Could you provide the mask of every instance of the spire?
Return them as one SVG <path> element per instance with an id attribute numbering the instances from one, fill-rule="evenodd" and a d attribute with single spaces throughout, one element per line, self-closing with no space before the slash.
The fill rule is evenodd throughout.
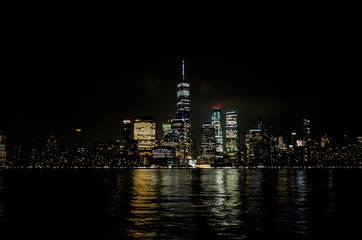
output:
<path id="1" fill-rule="evenodd" d="M 182 80 L 184 83 L 185 79 L 184 68 L 184 57 L 182 60 Z"/>

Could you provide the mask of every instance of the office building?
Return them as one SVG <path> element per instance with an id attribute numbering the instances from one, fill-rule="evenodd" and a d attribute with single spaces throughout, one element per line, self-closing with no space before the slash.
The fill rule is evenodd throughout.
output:
<path id="1" fill-rule="evenodd" d="M 171 130 L 171 123 L 163 123 L 162 126 L 163 136 L 165 136 L 167 134 L 168 130 Z"/>
<path id="2" fill-rule="evenodd" d="M 138 152 L 139 150 L 140 155 L 146 155 L 151 156 L 151 152 L 156 143 L 156 126 L 155 119 L 152 117 L 142 117 L 138 116 L 135 120 L 134 125 L 134 140 L 137 140 Z"/>
<path id="3" fill-rule="evenodd" d="M 205 123 L 202 125 L 202 129 L 201 150 L 201 157 L 200 155 L 201 164 L 213 164 L 215 160 L 216 152 L 215 130 L 215 128 L 213 124 L 209 123 Z"/>
<path id="4" fill-rule="evenodd" d="M 81 128 L 76 128 L 75 131 L 75 145 L 77 146 L 81 146 L 82 144 L 82 132 Z"/>
<path id="5" fill-rule="evenodd" d="M 238 147 L 238 138 L 239 140 L 238 132 L 237 119 L 237 115 L 236 111 L 232 111 L 230 112 L 226 112 L 226 127 L 225 125 L 226 131 L 226 154 L 231 162 L 231 163 L 235 163 L 237 159 Z"/>
<path id="6" fill-rule="evenodd" d="M 185 80 L 184 61 L 183 59 L 182 64 L 182 78 L 181 82 L 177 84 L 177 90 L 176 119 L 173 120 L 171 124 L 171 129 L 175 129 L 179 132 L 180 136 L 180 143 L 181 145 L 180 150 L 183 156 L 181 157 L 180 162 L 181 165 L 186 164 L 188 160 L 192 159 L 192 143 L 191 130 L 190 93 L 190 83 Z"/>
<path id="7" fill-rule="evenodd" d="M 129 141 L 131 138 L 130 133 L 131 135 L 131 121 L 127 119 L 123 120 L 123 138 L 125 141 Z"/>
<path id="8" fill-rule="evenodd" d="M 262 165 L 261 161 L 263 157 L 263 148 L 264 148 L 262 131 L 258 128 L 249 130 L 245 137 L 246 152 L 246 156 L 247 160 L 250 165 Z"/>
<path id="9" fill-rule="evenodd" d="M 215 134 L 216 150 L 216 154 L 218 155 L 222 155 L 223 153 L 223 138 L 221 122 L 221 111 L 219 107 L 214 107 L 213 110 L 212 119 L 211 124 L 214 126 L 215 130 Z"/>
<path id="10" fill-rule="evenodd" d="M 303 120 L 303 140 L 306 146 L 309 142 L 310 144 L 311 138 L 311 125 L 310 120 L 304 119 Z"/>
<path id="11" fill-rule="evenodd" d="M 5 165 L 7 161 L 7 160 L 6 156 L 7 158 L 6 145 L 6 137 L 1 131 L 0 134 L 0 166 L 3 165 Z"/>
<path id="12" fill-rule="evenodd" d="M 162 166 L 173 166 L 175 162 L 176 158 L 176 152 L 175 148 L 171 147 L 164 146 L 160 147 L 154 147 L 152 150 L 152 160 L 151 165 Z"/>

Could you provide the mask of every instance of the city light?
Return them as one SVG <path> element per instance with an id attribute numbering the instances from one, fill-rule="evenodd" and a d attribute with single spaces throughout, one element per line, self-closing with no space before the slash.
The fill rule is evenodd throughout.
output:
<path id="1" fill-rule="evenodd" d="M 92 148 L 86 147 L 83 143 L 83 129 L 79 127 L 75 129 L 75 135 L 74 144 L 65 146 L 59 143 L 57 136 L 51 131 L 44 142 L 35 141 L 29 154 L 25 155 L 20 146 L 7 146 L 7 137 L 4 132 L 0 132 L 0 166 L 13 167 L 68 167 L 72 168 L 85 167 L 168 167 L 175 167 L 179 168 L 194 167 L 204 168 L 209 167 L 313 167 L 362 167 L 362 137 L 351 139 L 344 135 L 344 142 L 338 142 L 328 135 L 320 136 L 313 136 L 313 120 L 303 118 L 300 122 L 301 135 L 294 131 L 287 135 L 278 134 L 259 117 L 255 123 L 256 128 L 247 129 L 238 122 L 239 114 L 235 111 L 229 111 L 223 114 L 219 103 L 213 106 L 208 117 L 212 121 L 203 124 L 201 129 L 196 130 L 191 128 L 191 90 L 190 83 L 185 76 L 185 60 L 182 58 L 182 73 L 181 80 L 176 86 L 176 112 L 174 117 L 170 116 L 168 122 L 162 124 L 162 138 L 159 143 L 156 138 L 156 122 L 153 116 L 136 116 L 133 122 L 128 119 L 122 120 L 122 139 L 113 141 L 109 143 L 95 142 Z M 201 135 L 200 143 L 197 147 L 193 131 L 199 131 Z M 244 143 L 240 140 L 244 138 Z"/>

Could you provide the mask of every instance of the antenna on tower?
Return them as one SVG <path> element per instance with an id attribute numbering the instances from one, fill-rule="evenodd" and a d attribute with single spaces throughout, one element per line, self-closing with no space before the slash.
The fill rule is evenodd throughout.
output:
<path id="1" fill-rule="evenodd" d="M 184 57 L 182 60 L 182 77 L 183 83 L 185 79 L 184 68 Z"/>

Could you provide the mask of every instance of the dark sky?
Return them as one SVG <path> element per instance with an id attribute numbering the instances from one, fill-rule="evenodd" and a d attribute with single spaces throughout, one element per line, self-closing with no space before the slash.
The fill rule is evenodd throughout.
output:
<path id="1" fill-rule="evenodd" d="M 256 120 L 261 115 L 265 125 L 273 126 L 275 132 L 288 136 L 292 130 L 300 133 L 303 118 L 312 119 L 312 131 L 316 137 L 326 133 L 334 137 L 344 134 L 361 135 L 361 88 L 358 82 L 360 75 L 356 70 L 360 52 L 355 14 L 337 6 L 330 8 L 323 6 L 270 10 L 266 6 L 262 11 L 257 8 L 234 8 L 230 6 L 224 10 L 181 12 L 153 11 L 141 12 L 136 9 L 105 7 L 99 9 L 95 6 L 88 8 L 66 6 L 62 8 L 51 6 L 45 12 L 32 5 L 31 9 L 12 10 L 4 31 L 4 74 L 1 82 L 2 106 L 0 128 L 7 135 L 9 144 L 31 145 L 34 139 L 42 141 L 50 130 L 56 133 L 61 143 L 68 144 L 74 143 L 73 129 L 80 126 L 84 131 L 85 143 L 90 146 L 96 140 L 107 142 L 121 137 L 121 121 L 126 118 L 131 119 L 138 115 L 150 115 L 156 117 L 157 131 L 161 134 L 161 123 L 175 116 L 176 106 L 176 85 L 181 79 L 181 59 L 185 58 L 185 74 L 191 84 L 192 110 L 192 126 L 197 138 L 200 134 L 201 123 L 211 120 L 212 105 L 220 105 L 223 112 L 234 110 L 238 111 L 241 134 L 256 125 Z"/>

